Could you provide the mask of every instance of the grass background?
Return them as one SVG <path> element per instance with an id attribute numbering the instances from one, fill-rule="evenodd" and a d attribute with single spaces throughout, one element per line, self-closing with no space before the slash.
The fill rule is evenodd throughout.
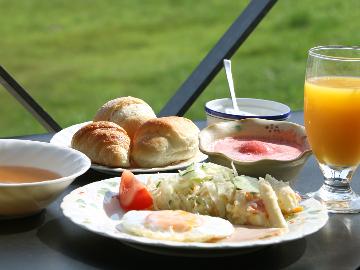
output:
<path id="1" fill-rule="evenodd" d="M 121 96 L 130 95 L 144 99 L 158 112 L 242 11 L 249 1 L 217 0 L 74 0 L 70 1 L 64 0 L 0 0 L 0 62 L 63 127 L 91 119 L 99 107 L 108 100 Z M 311 46 L 330 44 L 359 45 L 360 37 L 360 0 L 304 0 L 300 1 L 280 0 L 232 58 L 234 78 L 237 96 L 271 99 L 286 103 L 294 110 L 303 109 L 303 85 L 307 51 Z M 46 132 L 0 85 L 0 136 L 8 136 Z M 223 70 L 209 86 L 186 114 L 188 118 L 200 119 L 205 117 L 203 110 L 204 103 L 209 99 L 227 97 L 229 92 Z"/>

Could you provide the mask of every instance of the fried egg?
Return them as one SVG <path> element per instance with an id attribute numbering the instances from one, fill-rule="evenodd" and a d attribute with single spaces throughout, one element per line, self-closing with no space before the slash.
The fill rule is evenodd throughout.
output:
<path id="1" fill-rule="evenodd" d="M 160 211 L 130 211 L 125 214 L 122 219 L 120 225 L 121 230 L 127 233 L 139 236 L 162 240 L 167 240 L 185 242 L 205 242 L 211 240 L 224 238 L 231 235 L 234 231 L 233 225 L 227 220 L 217 217 L 195 214 L 180 210 L 162 210 Z"/>

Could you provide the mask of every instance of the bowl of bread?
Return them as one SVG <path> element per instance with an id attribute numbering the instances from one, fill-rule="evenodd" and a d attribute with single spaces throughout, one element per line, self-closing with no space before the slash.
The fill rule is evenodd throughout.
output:
<path id="1" fill-rule="evenodd" d="M 65 145 L 80 151 L 88 156 L 92 162 L 92 168 L 102 171 L 116 173 L 125 169 L 144 172 L 149 171 L 183 168 L 194 162 L 205 160 L 208 157 L 199 151 L 198 135 L 200 131 L 192 121 L 184 117 L 172 116 L 158 118 L 151 107 L 144 101 L 138 98 L 128 96 L 114 99 L 107 102 L 96 112 L 92 121 L 74 125 L 59 132 L 52 138 L 51 143 Z"/>

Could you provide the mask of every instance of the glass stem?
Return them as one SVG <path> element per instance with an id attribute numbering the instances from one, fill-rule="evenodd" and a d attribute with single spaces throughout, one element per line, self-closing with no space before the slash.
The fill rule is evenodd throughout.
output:
<path id="1" fill-rule="evenodd" d="M 356 166 L 352 167 L 339 167 L 331 166 L 319 163 L 321 170 L 323 173 L 325 179 L 324 184 L 321 188 L 329 192 L 332 192 L 345 194 L 352 193 L 351 187 L 350 186 L 350 182 L 352 178 L 352 176 L 356 168 Z"/>
<path id="2" fill-rule="evenodd" d="M 312 197 L 319 200 L 325 204 L 329 212 L 336 213 L 360 213 L 360 197 L 351 189 L 350 184 L 353 174 L 358 166 L 346 167 L 336 167 L 323 164 L 319 163 L 321 169 L 323 173 L 325 179 L 324 183 L 320 189 L 312 194 Z"/>

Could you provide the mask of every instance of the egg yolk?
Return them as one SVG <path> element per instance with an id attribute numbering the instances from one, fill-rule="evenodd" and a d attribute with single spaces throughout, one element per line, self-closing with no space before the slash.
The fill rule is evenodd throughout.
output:
<path id="1" fill-rule="evenodd" d="M 156 211 L 150 214 L 146 217 L 144 225 L 148 228 L 155 231 L 159 230 L 164 231 L 185 232 L 190 230 L 194 227 L 200 226 L 202 222 L 201 223 L 201 218 L 194 214 L 180 210 L 164 210 L 160 211 Z"/>

